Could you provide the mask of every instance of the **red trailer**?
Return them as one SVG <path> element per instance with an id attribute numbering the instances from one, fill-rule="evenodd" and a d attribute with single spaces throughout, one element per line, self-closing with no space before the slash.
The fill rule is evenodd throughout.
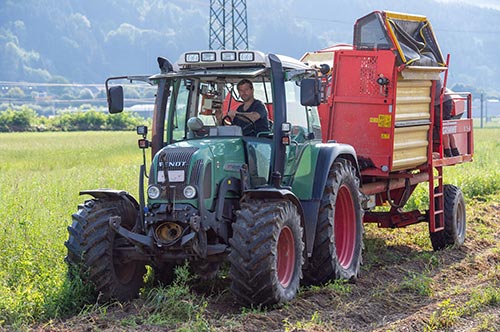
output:
<path id="1" fill-rule="evenodd" d="M 472 112 L 471 93 L 451 93 L 445 90 L 449 59 L 443 57 L 429 21 L 423 16 L 377 11 L 356 20 L 353 45 L 339 45 L 303 55 L 302 61 L 323 68 L 324 103 L 319 106 L 323 141 L 335 141 L 352 145 L 356 151 L 360 167 L 362 180 L 361 192 L 368 198 L 365 208 L 364 222 L 377 223 L 379 227 L 397 228 L 421 222 L 428 222 L 432 245 L 437 250 L 449 245 L 462 245 L 465 235 L 465 206 L 462 193 L 456 186 L 443 184 L 443 167 L 472 161 L 473 151 Z M 429 191 L 429 210 L 424 213 L 418 210 L 404 212 L 403 208 L 418 184 L 428 181 Z M 444 145 L 450 138 L 455 140 L 459 154 L 448 158 L 444 154 Z M 373 212 L 375 206 L 388 206 L 389 210 Z M 440 116 L 445 110 L 450 116 Z"/>

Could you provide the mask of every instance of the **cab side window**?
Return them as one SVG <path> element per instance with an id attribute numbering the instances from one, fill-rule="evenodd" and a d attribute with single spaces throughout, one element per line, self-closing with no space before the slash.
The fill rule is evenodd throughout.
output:
<path id="1" fill-rule="evenodd" d="M 172 137 L 174 141 L 181 140 L 185 138 L 186 124 L 186 119 L 187 109 L 191 95 L 191 91 L 190 86 L 191 82 L 183 79 L 179 82 L 175 82 L 174 89 L 178 89 L 178 93 L 173 92 L 175 93 L 172 95 L 176 96 L 176 100 L 171 107 L 173 107 Z"/>
<path id="2" fill-rule="evenodd" d="M 287 81 L 285 84 L 287 115 L 287 121 L 292 124 L 292 138 L 298 142 L 302 142 L 307 139 L 312 137 L 321 139 L 320 121 L 316 107 L 306 107 L 300 104 L 300 88 L 296 81 Z"/>

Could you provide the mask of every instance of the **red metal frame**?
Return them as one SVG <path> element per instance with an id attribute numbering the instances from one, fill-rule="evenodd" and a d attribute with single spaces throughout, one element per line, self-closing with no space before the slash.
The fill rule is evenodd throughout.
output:
<path id="1" fill-rule="evenodd" d="M 375 195 L 376 206 L 392 205 L 388 212 L 365 212 L 364 222 L 377 223 L 379 227 L 402 227 L 421 222 L 428 221 L 430 232 L 441 231 L 444 226 L 443 167 L 458 164 L 472 160 L 473 150 L 472 121 L 472 98 L 470 93 L 458 96 L 467 104 L 467 118 L 455 120 L 443 120 L 440 116 L 439 137 L 436 142 L 433 137 L 434 119 L 435 81 L 432 85 L 430 96 L 430 127 L 428 134 L 427 161 L 416 167 L 397 171 L 391 171 L 393 160 L 396 100 L 396 90 L 398 76 L 405 66 L 397 66 L 396 57 L 393 50 L 351 50 L 343 48 L 332 48 L 335 53 L 331 77 L 324 79 L 325 91 L 331 91 L 326 102 L 318 107 L 323 129 L 323 141 L 335 141 L 352 145 L 356 150 L 361 167 L 362 185 L 360 191 L 366 195 Z M 429 182 L 429 209 L 426 214 L 419 211 L 402 212 L 402 207 L 419 183 Z M 454 133 L 457 139 L 461 156 L 443 158 L 443 133 Z M 377 83 L 377 79 L 382 76 L 389 79 L 389 84 L 382 86 Z M 444 88 L 447 80 L 447 67 L 445 70 Z M 442 94 L 440 104 L 442 110 Z"/>

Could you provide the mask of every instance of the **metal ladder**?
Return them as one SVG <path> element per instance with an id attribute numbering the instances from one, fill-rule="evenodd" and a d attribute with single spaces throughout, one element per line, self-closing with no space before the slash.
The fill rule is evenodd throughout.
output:
<path id="1" fill-rule="evenodd" d="M 429 229 L 431 233 L 443 230 L 444 228 L 444 203 L 443 180 L 443 169 L 442 165 L 437 167 L 431 167 L 432 174 L 429 178 Z"/>

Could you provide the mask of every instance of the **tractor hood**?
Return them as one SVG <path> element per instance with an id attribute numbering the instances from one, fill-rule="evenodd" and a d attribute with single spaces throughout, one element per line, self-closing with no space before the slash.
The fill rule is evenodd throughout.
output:
<path id="1" fill-rule="evenodd" d="M 153 159 L 149 178 L 148 197 L 150 204 L 167 202 L 186 203 L 196 206 L 200 196 L 209 208 L 215 197 L 217 185 L 221 181 L 229 177 L 239 178 L 240 167 L 246 163 L 245 158 L 243 138 L 220 138 L 197 139 L 179 142 L 164 147 L 157 153 Z M 150 190 L 151 186 L 155 188 Z"/>

